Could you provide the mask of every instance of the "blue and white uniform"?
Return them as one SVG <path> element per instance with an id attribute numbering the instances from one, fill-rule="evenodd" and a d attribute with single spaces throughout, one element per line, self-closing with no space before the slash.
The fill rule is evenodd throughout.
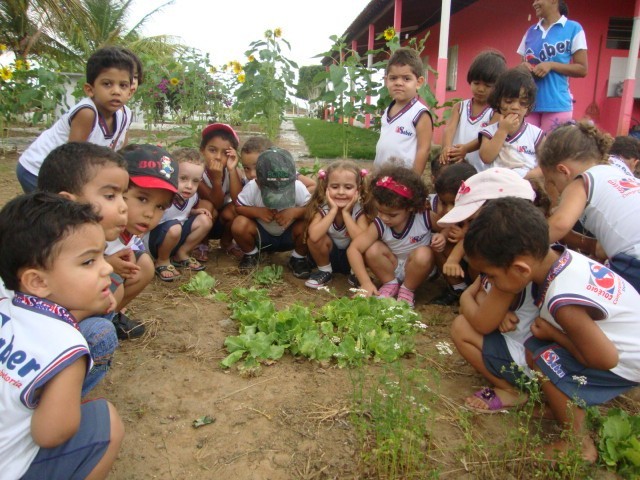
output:
<path id="1" fill-rule="evenodd" d="M 630 169 L 623 159 L 621 157 L 614 155 L 609 155 L 609 164 L 616 167 L 623 172 L 626 176 L 634 177 L 634 173 Z"/>
<path id="2" fill-rule="evenodd" d="M 532 169 L 537 167 L 536 147 L 538 146 L 544 137 L 544 133 L 539 127 L 529 124 L 525 121 L 515 133 L 507 136 L 501 150 L 491 166 L 511 169 L 523 177 Z M 498 129 L 498 123 L 494 123 L 481 130 L 479 136 L 492 139 Z"/>
<path id="3" fill-rule="evenodd" d="M 93 364 L 85 338 L 80 333 L 76 319 L 64 308 L 45 299 L 16 292 L 13 299 L 0 300 L 0 403 L 2 410 L 0 417 L 0 471 L 3 478 L 20 478 L 27 470 L 40 449 L 31 436 L 31 419 L 39 403 L 40 389 L 56 375 L 82 357 L 87 357 L 87 373 Z"/>
<path id="4" fill-rule="evenodd" d="M 416 126 L 422 115 L 431 115 L 427 107 L 420 101 L 419 97 L 415 97 L 393 117 L 389 117 L 389 112 L 395 104 L 395 100 L 387 107 L 381 119 L 381 127 L 380 136 L 376 146 L 376 154 L 373 167 L 379 168 L 394 158 L 399 165 L 412 169 L 414 164 L 418 146 Z"/>
<path id="5" fill-rule="evenodd" d="M 95 117 L 93 127 L 86 141 L 98 145 L 108 147 L 116 151 L 123 147 L 132 119 L 131 110 L 125 106 L 119 109 L 113 116 L 113 131 L 108 130 L 105 119 L 99 113 L 92 99 L 84 98 L 55 122 L 53 126 L 41 133 L 39 137 L 26 149 L 19 159 L 19 163 L 30 173 L 37 176 L 45 158 L 55 148 L 68 142 L 71 129 L 71 121 L 80 110 L 87 108 L 93 110 Z"/>
<path id="6" fill-rule="evenodd" d="M 456 131 L 451 145 L 465 144 L 477 139 L 481 130 L 487 127 L 494 112 L 492 108 L 487 105 L 480 114 L 474 117 L 472 113 L 472 98 L 459 102 L 459 111 L 460 117 Z M 490 165 L 484 163 L 481 159 L 478 150 L 468 153 L 465 157 L 470 164 L 475 167 L 478 172 L 486 170 Z"/>
<path id="7" fill-rule="evenodd" d="M 391 228 L 386 226 L 380 218 L 376 217 L 374 221 L 378 234 L 378 239 L 387 245 L 393 254 L 397 257 L 398 263 L 395 273 L 396 278 L 400 281 L 404 280 L 404 269 L 406 261 L 412 251 L 421 246 L 425 246 L 430 247 L 432 238 L 431 225 L 429 213 L 426 209 L 424 212 L 416 213 L 412 216 L 410 216 L 404 228 L 401 232 L 397 233 Z"/>
<path id="8" fill-rule="evenodd" d="M 580 24 L 561 15 L 559 20 L 552 25 L 547 30 L 543 29 L 541 21 L 529 28 L 523 37 L 517 51 L 527 62 L 534 66 L 543 62 L 554 62 L 569 64 L 573 55 L 578 51 L 588 49 L 585 34 Z M 568 77 L 555 71 L 550 71 L 547 75 L 541 78 L 534 77 L 538 89 L 536 99 L 534 112 L 568 112 L 573 110 L 572 96 L 570 92 Z"/>
<path id="9" fill-rule="evenodd" d="M 172 204 L 164 213 L 159 223 L 159 225 L 171 220 L 176 220 L 183 224 L 188 218 L 192 209 L 197 205 L 199 198 L 198 194 L 196 193 L 185 201 L 181 196 L 175 194 Z"/>
<path id="10" fill-rule="evenodd" d="M 233 201 L 230 194 L 230 184 L 229 173 L 225 167 L 223 172 L 221 189 L 224 194 L 223 206 L 225 206 Z M 206 168 L 202 177 L 203 182 L 209 189 L 213 188 L 213 181 L 209 175 L 209 174 Z"/>
<path id="11" fill-rule="evenodd" d="M 105 250 L 105 256 L 109 256 L 119 252 L 129 247 L 134 252 L 144 252 L 146 249 L 142 239 L 137 236 L 132 234 L 125 230 L 117 239 L 107 242 L 107 246 Z"/>
<path id="12" fill-rule="evenodd" d="M 336 247 L 344 251 L 349 245 L 352 240 L 344 223 L 340 226 L 336 225 L 335 220 L 330 226 L 327 232 L 328 235 L 331 239 Z M 356 201 L 351 211 L 351 217 L 356 223 L 362 214 L 364 214 L 360 203 Z M 329 213 L 330 209 L 329 204 L 325 204 L 318 209 L 321 216 L 324 217 Z"/>

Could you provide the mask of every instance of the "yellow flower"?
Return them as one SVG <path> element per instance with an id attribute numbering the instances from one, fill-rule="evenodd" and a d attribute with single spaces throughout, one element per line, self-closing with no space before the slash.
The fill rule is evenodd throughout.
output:
<path id="1" fill-rule="evenodd" d="M 215 74 L 217 73 L 217 69 L 215 67 L 211 66 L 209 70 L 211 74 Z"/>
<path id="2" fill-rule="evenodd" d="M 244 73 L 242 73 L 237 76 L 238 83 L 244 83 L 246 79 L 246 77 Z"/>
<path id="3" fill-rule="evenodd" d="M 29 62 L 21 59 L 17 59 L 15 62 L 15 69 L 18 70 L 28 70 L 30 65 L 29 66 Z"/>
<path id="4" fill-rule="evenodd" d="M 0 68 L 0 77 L 3 81 L 7 81 L 11 80 L 12 76 L 12 72 L 11 70 L 8 66 L 4 66 Z"/>
<path id="5" fill-rule="evenodd" d="M 282 29 L 280 27 L 276 27 L 274 31 L 274 35 L 277 39 L 278 38 L 282 36 Z"/>
<path id="6" fill-rule="evenodd" d="M 395 31 L 393 27 L 388 27 L 390 28 L 385 29 L 383 33 L 383 36 L 386 42 L 392 40 L 395 36 Z"/>
<path id="7" fill-rule="evenodd" d="M 0 54 L 4 53 L 7 49 L 7 46 L 5 44 L 1 44 L 0 42 Z"/>
<path id="8" fill-rule="evenodd" d="M 234 61 L 232 66 L 234 74 L 238 74 L 242 72 L 242 66 L 239 62 L 235 61 Z"/>
<path id="9" fill-rule="evenodd" d="M 169 82 L 172 86 L 176 86 L 180 83 L 178 78 L 174 77 L 172 77 Z"/>
<path id="10" fill-rule="evenodd" d="M 248 62 L 252 62 L 256 60 L 255 59 L 254 55 L 249 55 L 248 60 Z"/>

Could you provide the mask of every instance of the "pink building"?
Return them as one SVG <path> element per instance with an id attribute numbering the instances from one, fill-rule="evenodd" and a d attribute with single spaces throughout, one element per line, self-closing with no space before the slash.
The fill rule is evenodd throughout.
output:
<path id="1" fill-rule="evenodd" d="M 424 60 L 438 70 L 440 79 L 437 86 L 435 75 L 429 73 L 427 80 L 441 102 L 454 98 L 468 98 L 471 94 L 466 79 L 467 70 L 474 56 L 486 48 L 499 49 L 505 56 L 510 67 L 521 62 L 516 50 L 527 28 L 537 22 L 531 0 L 372 0 L 345 32 L 347 43 L 362 54 L 374 45 L 374 38 L 390 25 L 401 31 L 401 40 L 412 37 L 422 38 L 426 32 L 431 31 L 423 52 Z M 633 80 L 623 103 L 622 96 L 622 84 L 624 80 L 634 17 L 640 9 L 640 0 L 610 0 L 604 1 L 568 0 L 569 18 L 580 23 L 585 30 L 588 46 L 588 75 L 584 78 L 570 79 L 570 85 L 574 100 L 574 119 L 590 117 L 603 129 L 613 134 L 626 133 L 625 125 L 621 121 L 623 109 L 627 108 L 626 129 L 640 123 L 640 95 L 640 82 L 633 95 L 635 85 Z M 451 6 L 449 35 L 440 48 L 441 5 L 450 1 Z M 441 52 L 447 52 L 448 61 L 438 57 Z M 382 46 L 383 41 L 376 41 L 375 48 Z"/>

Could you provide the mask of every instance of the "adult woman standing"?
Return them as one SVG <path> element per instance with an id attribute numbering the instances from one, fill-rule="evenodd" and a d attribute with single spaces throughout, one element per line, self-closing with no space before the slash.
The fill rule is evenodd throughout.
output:
<path id="1" fill-rule="evenodd" d="M 533 75 L 538 89 L 535 108 L 528 118 L 528 122 L 538 126 L 546 132 L 572 119 L 573 109 L 573 99 L 569 89 L 568 77 L 585 77 L 588 71 L 587 60 L 587 45 L 584 31 L 579 23 L 567 19 L 568 9 L 565 0 L 534 0 L 533 7 L 539 20 L 537 24 L 530 27 L 525 34 L 517 51 Z"/>

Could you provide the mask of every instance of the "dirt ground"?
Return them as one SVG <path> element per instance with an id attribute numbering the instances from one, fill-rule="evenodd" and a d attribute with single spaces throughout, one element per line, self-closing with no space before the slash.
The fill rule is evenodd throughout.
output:
<path id="1" fill-rule="evenodd" d="M 360 459 L 361 446 L 351 422 L 354 371 L 285 356 L 273 365 L 264 366 L 260 377 L 242 378 L 235 369 L 224 370 L 218 362 L 227 355 L 222 344 L 226 336 L 237 334 L 237 329 L 225 304 L 185 294 L 178 289 L 180 283 L 188 281 L 188 274 L 181 282 L 163 283 L 156 279 L 130 306 L 129 316 L 146 323 L 147 332 L 142 339 L 122 342 L 107 379 L 89 396 L 107 398 L 116 406 L 125 423 L 126 438 L 110 478 L 117 480 L 134 479 L 354 479 L 373 478 Z M 468 417 L 475 440 L 466 439 L 458 421 L 464 397 L 483 385 L 482 379 L 456 354 L 446 358 L 438 357 L 435 343 L 449 340 L 448 328 L 456 312 L 451 308 L 426 305 L 428 300 L 442 292 L 444 284 L 438 281 L 424 284 L 417 293 L 417 310 L 428 327 L 417 339 L 417 353 L 403 360 L 408 367 L 431 365 L 437 376 L 438 401 L 431 407 L 437 411 L 432 450 L 433 467 L 439 470 L 441 478 L 496 478 L 495 473 L 469 465 L 465 460 L 470 443 L 505 437 L 505 428 L 514 428 L 507 415 L 473 415 Z M 310 291 L 286 270 L 284 286 L 272 287 L 270 294 L 279 307 L 299 302 L 321 305 L 328 300 L 327 293 Z M 229 292 L 234 287 L 251 285 L 250 279 L 237 273 L 237 260 L 214 248 L 206 270 L 220 282 L 220 291 Z M 0 205 L 21 192 L 14 173 L 17 152 L 0 155 Z M 379 364 L 364 367 L 367 382 L 374 382 L 385 368 Z M 191 422 L 205 415 L 213 416 L 215 422 L 195 430 Z M 340 294 L 347 294 L 346 277 L 338 275 L 332 286 Z M 287 254 L 278 254 L 271 257 L 272 262 L 285 265 Z"/>

